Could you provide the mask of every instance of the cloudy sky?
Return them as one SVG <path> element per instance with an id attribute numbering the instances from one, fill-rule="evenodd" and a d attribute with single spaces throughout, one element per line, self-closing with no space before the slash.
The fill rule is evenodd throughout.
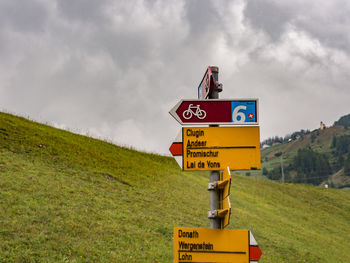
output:
<path id="1" fill-rule="evenodd" d="M 121 145 L 126 145 L 149 152 L 168 154 L 168 149 L 181 127 L 167 112 L 181 99 L 196 99 L 198 85 L 208 65 L 219 66 L 219 80 L 224 86 L 219 98 L 258 98 L 260 103 L 261 140 L 277 135 L 282 136 L 300 129 L 317 129 L 321 120 L 329 126 L 341 116 L 350 113 L 350 2 L 346 0 L 310 1 L 292 0 L 227 1 L 221 0 L 144 0 L 0 0 L 0 109 L 63 128 L 109 140 Z"/>

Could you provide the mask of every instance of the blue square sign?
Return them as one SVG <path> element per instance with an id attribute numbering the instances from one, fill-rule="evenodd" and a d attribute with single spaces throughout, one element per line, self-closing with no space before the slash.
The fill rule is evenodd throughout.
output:
<path id="1" fill-rule="evenodd" d="M 231 102 L 231 106 L 232 122 L 236 124 L 258 123 L 257 122 L 257 111 L 256 102 L 255 100 L 247 101 L 237 101 L 237 100 Z"/>

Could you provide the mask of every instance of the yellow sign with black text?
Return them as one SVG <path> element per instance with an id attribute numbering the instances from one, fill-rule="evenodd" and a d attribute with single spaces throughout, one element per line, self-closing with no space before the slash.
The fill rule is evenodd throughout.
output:
<path id="1" fill-rule="evenodd" d="M 258 126 L 248 127 L 182 127 L 183 149 L 183 170 L 189 171 L 200 170 L 223 170 L 228 166 L 233 170 L 252 170 L 261 168 L 260 151 L 260 135 Z"/>
<path id="2" fill-rule="evenodd" d="M 249 230 L 230 230 L 212 229 L 190 228 L 174 228 L 174 263 L 189 262 L 195 263 L 204 262 L 215 262 L 219 263 L 224 262 L 247 263 L 249 262 Z"/>

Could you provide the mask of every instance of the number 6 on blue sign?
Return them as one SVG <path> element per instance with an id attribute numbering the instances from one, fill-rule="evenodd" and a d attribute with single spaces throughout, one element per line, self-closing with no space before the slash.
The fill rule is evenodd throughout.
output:
<path id="1" fill-rule="evenodd" d="M 257 112 L 256 105 L 256 101 L 232 101 L 231 104 L 232 122 L 238 124 L 250 124 L 257 123 L 257 118 L 256 114 Z"/>

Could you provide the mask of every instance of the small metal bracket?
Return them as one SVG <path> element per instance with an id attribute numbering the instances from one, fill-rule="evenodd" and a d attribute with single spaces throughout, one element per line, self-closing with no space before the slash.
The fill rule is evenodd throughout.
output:
<path id="1" fill-rule="evenodd" d="M 218 213 L 218 217 L 222 218 L 223 217 L 228 213 L 230 212 L 230 209 L 221 209 L 217 211 Z"/>
<path id="2" fill-rule="evenodd" d="M 224 216 L 228 213 L 230 213 L 230 209 L 218 209 L 220 210 L 216 210 L 208 211 L 207 215 L 209 219 L 221 218 L 226 217 Z"/>
<path id="3" fill-rule="evenodd" d="M 214 219 L 218 217 L 218 210 L 211 210 L 213 211 L 208 211 L 207 215 L 209 219 Z"/>
<path id="4" fill-rule="evenodd" d="M 212 190 L 216 190 L 217 188 L 217 182 L 209 182 L 207 186 L 207 190 L 210 190 L 208 191 Z"/>
<path id="5" fill-rule="evenodd" d="M 229 180 L 226 180 L 222 181 L 217 181 L 217 188 L 220 189 L 224 189 L 224 188 L 229 182 Z"/>
<path id="6" fill-rule="evenodd" d="M 223 88 L 223 84 L 221 83 L 216 83 L 215 88 L 217 92 L 222 92 Z"/>

